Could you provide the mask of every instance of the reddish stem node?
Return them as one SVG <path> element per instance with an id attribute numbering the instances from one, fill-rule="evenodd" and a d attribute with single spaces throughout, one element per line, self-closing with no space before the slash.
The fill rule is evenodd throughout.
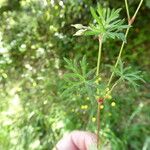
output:
<path id="1" fill-rule="evenodd" d="M 102 104 L 104 100 L 103 98 L 100 98 L 96 101 L 100 104 Z"/>

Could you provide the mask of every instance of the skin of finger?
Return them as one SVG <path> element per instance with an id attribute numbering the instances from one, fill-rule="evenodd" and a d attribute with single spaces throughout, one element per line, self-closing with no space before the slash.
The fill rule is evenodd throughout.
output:
<path id="1" fill-rule="evenodd" d="M 96 144 L 97 139 L 96 141 L 96 135 L 90 132 L 80 131 L 75 131 L 71 133 L 72 140 L 77 148 L 81 150 L 88 150 L 90 146 L 91 145 Z"/>
<path id="2" fill-rule="evenodd" d="M 91 144 L 95 144 L 96 142 L 96 135 L 92 133 L 83 131 L 74 131 L 72 132 L 68 135 L 64 137 L 60 140 L 56 146 L 58 150 L 88 150 L 88 149 Z"/>
<path id="3" fill-rule="evenodd" d="M 78 150 L 74 144 L 72 140 L 71 134 L 65 136 L 57 143 L 56 148 L 58 150 Z"/>

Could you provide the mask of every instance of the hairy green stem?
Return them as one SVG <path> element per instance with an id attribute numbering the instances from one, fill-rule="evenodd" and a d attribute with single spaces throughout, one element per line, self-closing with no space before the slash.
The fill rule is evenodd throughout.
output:
<path id="1" fill-rule="evenodd" d="M 128 23 L 128 25 L 132 25 L 134 21 L 141 6 L 143 2 L 143 0 L 141 0 L 132 18 L 130 19 L 129 11 L 128 6 L 127 0 L 125 0 L 126 9 L 128 18 L 129 18 Z M 124 48 L 125 42 L 122 42 L 121 48 L 120 49 L 119 54 L 117 58 L 117 60 L 114 66 L 115 66 L 115 69 L 117 67 L 122 54 Z M 114 76 L 114 71 L 113 71 L 109 79 L 107 86 L 109 87 L 112 80 Z M 126 31 L 125 35 L 126 39 L 129 32 L 130 28 L 130 27 L 128 27 Z"/>
<path id="2" fill-rule="evenodd" d="M 98 54 L 97 65 L 96 76 L 100 75 L 99 74 L 100 66 L 101 59 L 102 45 L 102 39 L 103 41 L 102 36 L 99 36 L 99 50 Z M 99 134 L 100 130 L 100 105 L 98 102 L 97 111 L 97 148 L 99 148 L 100 140 Z"/>

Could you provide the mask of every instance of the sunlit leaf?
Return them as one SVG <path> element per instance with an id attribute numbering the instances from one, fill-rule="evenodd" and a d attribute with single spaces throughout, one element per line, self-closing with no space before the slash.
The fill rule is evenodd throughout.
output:
<path id="1" fill-rule="evenodd" d="M 100 34 L 103 38 L 103 42 L 104 41 L 108 38 L 117 39 L 119 39 L 125 42 L 126 42 L 126 38 L 123 32 L 123 30 L 128 28 L 131 26 L 127 25 L 124 25 L 124 19 L 120 19 L 119 16 L 119 14 L 121 10 L 120 8 L 115 10 L 115 9 L 106 8 L 102 8 L 102 7 L 99 3 L 96 10 L 92 7 L 90 7 L 90 11 L 94 20 L 96 21 L 96 23 L 90 24 L 89 27 L 86 27 L 80 24 L 74 25 L 73 26 L 78 29 L 79 29 L 74 35 L 78 36 L 83 35 L 94 35 L 99 36 Z"/>

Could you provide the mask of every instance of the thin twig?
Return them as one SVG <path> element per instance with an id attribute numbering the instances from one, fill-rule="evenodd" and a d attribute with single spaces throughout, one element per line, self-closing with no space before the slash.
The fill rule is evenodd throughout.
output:
<path id="1" fill-rule="evenodd" d="M 117 85 L 121 79 L 120 77 L 113 85 L 110 90 L 110 92 L 109 90 L 110 94 Z"/>
<path id="2" fill-rule="evenodd" d="M 141 0 L 133 16 L 135 18 L 143 2 L 143 0 Z"/>
<path id="3" fill-rule="evenodd" d="M 99 50 L 98 54 L 97 67 L 96 76 L 100 75 L 99 74 L 100 66 L 101 57 L 102 47 L 102 41 L 103 39 L 101 35 L 99 37 Z M 100 130 L 100 105 L 98 102 L 97 113 L 97 148 L 99 148 L 100 140 L 99 134 Z"/>
<path id="4" fill-rule="evenodd" d="M 100 104 L 98 102 L 97 108 L 98 106 L 97 111 L 97 149 L 99 149 L 100 139 L 99 135 L 100 129 Z"/>
<path id="5" fill-rule="evenodd" d="M 99 74 L 100 66 L 101 57 L 102 45 L 102 36 L 99 36 L 99 47 L 98 58 L 97 65 L 96 76 L 100 75 Z"/>
<path id="6" fill-rule="evenodd" d="M 128 4 L 127 0 L 125 0 L 126 11 L 128 19 L 128 23 L 130 19 L 130 16 Z"/>
<path id="7" fill-rule="evenodd" d="M 131 19 L 130 24 L 134 24 L 132 23 L 134 22 L 138 12 L 143 2 L 143 0 L 141 0 L 133 16 Z"/>
<path id="8" fill-rule="evenodd" d="M 117 60 L 114 67 L 116 68 L 118 64 L 121 57 L 121 53 L 122 54 L 125 43 L 123 40 L 119 53 L 119 54 L 117 58 Z M 109 79 L 107 86 L 109 87 L 110 84 L 113 78 L 114 74 L 114 72 L 112 72 L 111 77 Z M 130 28 L 131 27 L 128 27 L 126 31 L 125 35 L 126 39 Z"/>

